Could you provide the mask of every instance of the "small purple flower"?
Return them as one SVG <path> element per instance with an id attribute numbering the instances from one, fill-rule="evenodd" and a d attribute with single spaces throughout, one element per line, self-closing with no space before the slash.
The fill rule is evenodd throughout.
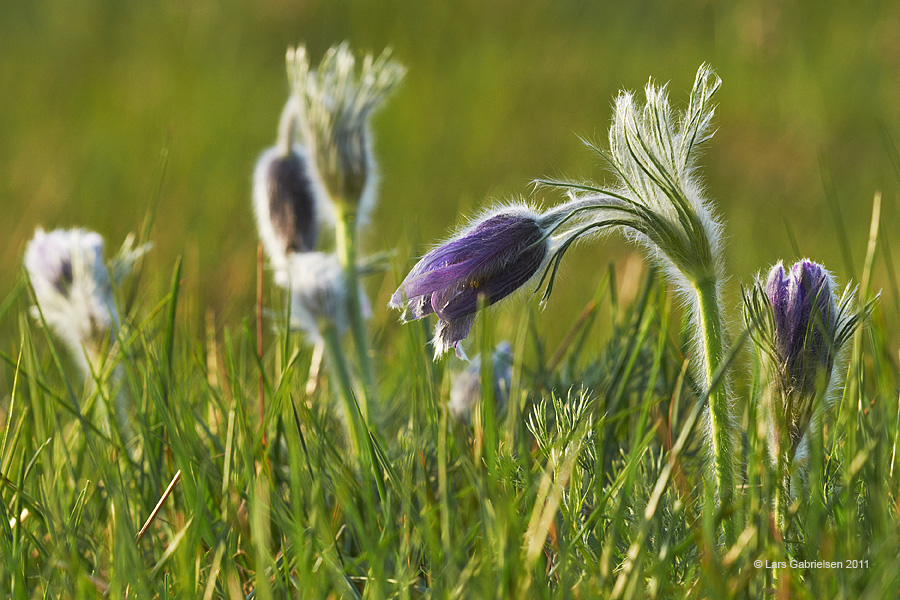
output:
<path id="1" fill-rule="evenodd" d="M 784 392 L 790 393 L 796 392 L 806 396 L 815 395 L 818 373 L 824 368 L 826 381 L 830 376 L 836 353 L 836 333 L 838 325 L 838 311 L 835 299 L 833 279 L 821 265 L 806 259 L 797 262 L 788 273 L 780 262 L 771 269 L 766 287 L 766 294 L 773 311 L 775 330 L 775 344 Z"/>
<path id="2" fill-rule="evenodd" d="M 468 335 L 472 326 L 480 295 L 484 295 L 487 304 L 493 304 L 503 299 L 527 283 L 541 268 L 550 253 L 547 232 L 536 213 L 523 207 L 507 207 L 484 217 L 466 231 L 430 252 L 417 263 L 391 298 L 390 306 L 403 309 L 405 318 L 420 319 L 434 312 L 439 319 L 434 340 L 436 357 L 452 347 L 461 355 L 458 343 Z"/>

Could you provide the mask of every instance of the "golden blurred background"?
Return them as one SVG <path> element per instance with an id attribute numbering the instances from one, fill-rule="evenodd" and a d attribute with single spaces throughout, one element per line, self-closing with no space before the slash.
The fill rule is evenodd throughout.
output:
<path id="1" fill-rule="evenodd" d="M 0 298 L 7 296 L 19 278 L 22 250 L 36 227 L 86 226 L 102 233 L 113 251 L 129 231 L 137 231 L 157 193 L 159 202 L 147 272 L 162 294 L 177 255 L 184 255 L 184 283 L 192 310 L 212 308 L 220 320 L 234 323 L 251 314 L 255 284 L 256 234 L 250 200 L 250 175 L 258 154 L 272 143 L 287 89 L 283 58 L 288 45 L 306 43 L 314 63 L 330 45 L 347 39 L 357 51 L 378 53 L 388 45 L 409 70 L 406 81 L 375 120 L 376 149 L 382 176 L 381 196 L 365 246 L 372 251 L 395 249 L 399 269 L 481 207 L 513 197 L 531 198 L 534 177 L 557 176 L 604 181 L 608 174 L 577 136 L 604 144 L 613 97 L 621 87 L 639 91 L 649 77 L 668 82 L 674 104 L 684 106 L 697 66 L 708 61 L 722 77 L 716 135 L 706 150 L 702 165 L 709 192 L 727 221 L 731 292 L 776 261 L 808 256 L 828 266 L 843 283 L 861 273 L 874 192 L 883 192 L 883 242 L 877 258 L 875 287 L 893 290 L 896 270 L 888 267 L 888 251 L 900 252 L 900 178 L 896 150 L 900 137 L 900 2 L 819 2 L 743 1 L 627 2 L 533 1 L 383 2 L 258 0 L 129 2 L 115 0 L 0 2 L 0 238 Z M 579 249 L 564 260 L 562 277 L 540 322 L 550 337 L 560 335 L 591 296 L 609 261 L 624 261 L 631 249 L 612 239 Z M 384 282 L 370 281 L 377 324 L 397 321 L 384 307 L 397 278 L 389 272 Z M 885 317 L 896 334 L 897 302 L 885 305 Z M 541 190 L 533 200 L 548 205 L 560 197 Z M 168 151 L 164 177 L 160 178 L 163 151 Z"/>

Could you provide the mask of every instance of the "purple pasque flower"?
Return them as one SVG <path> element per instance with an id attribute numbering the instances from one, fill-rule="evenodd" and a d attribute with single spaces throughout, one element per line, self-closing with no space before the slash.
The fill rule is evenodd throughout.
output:
<path id="1" fill-rule="evenodd" d="M 834 283 L 830 274 L 820 265 L 805 258 L 794 264 L 787 273 L 781 261 L 770 270 L 765 292 L 773 311 L 775 334 L 774 344 L 784 392 L 801 394 L 806 397 L 815 394 L 818 375 L 823 368 L 826 381 L 830 378 L 837 348 L 836 336 L 839 315 L 834 292 Z"/>
<path id="2" fill-rule="evenodd" d="M 439 356 L 452 347 L 462 356 L 458 343 L 468 335 L 473 323 L 479 297 L 483 295 L 488 306 L 502 300 L 524 285 L 541 270 L 550 252 L 548 232 L 537 213 L 525 207 L 512 206 L 499 209 L 482 217 L 464 232 L 426 254 L 412 269 L 392 297 L 390 306 L 404 310 L 403 318 L 420 319 L 434 312 L 439 319 L 434 336 L 435 355 Z"/>

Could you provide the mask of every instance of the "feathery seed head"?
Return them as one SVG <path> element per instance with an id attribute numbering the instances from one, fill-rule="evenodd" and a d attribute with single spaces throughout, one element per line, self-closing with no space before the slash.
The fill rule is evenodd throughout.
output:
<path id="1" fill-rule="evenodd" d="M 377 58 L 367 55 L 358 70 L 356 60 L 347 43 L 330 48 L 317 68 L 311 70 L 307 52 L 302 46 L 289 50 L 287 56 L 288 72 L 294 95 L 298 103 L 298 123 L 301 140 L 309 148 L 319 177 L 333 202 L 351 207 L 364 214 L 369 210 L 374 199 L 375 178 L 375 165 L 372 153 L 369 118 L 405 76 L 405 68 L 391 58 L 388 49 Z"/>

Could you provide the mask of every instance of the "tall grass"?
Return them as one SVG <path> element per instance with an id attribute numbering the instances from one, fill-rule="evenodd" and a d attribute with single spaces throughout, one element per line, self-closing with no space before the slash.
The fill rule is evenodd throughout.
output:
<path id="1" fill-rule="evenodd" d="M 2 304 L 1 318 L 16 332 L 0 353 L 12 384 L 5 395 L 0 453 L 0 589 L 10 597 L 253 598 L 650 597 L 895 597 L 900 581 L 898 377 L 896 342 L 885 338 L 883 321 L 896 307 L 880 307 L 854 341 L 845 395 L 815 430 L 804 491 L 790 505 L 791 535 L 782 538 L 772 516 L 779 482 L 766 453 L 757 402 L 759 374 L 752 374 L 741 395 L 739 464 L 745 464 L 732 515 L 722 515 L 701 484 L 704 452 L 697 428 L 705 398 L 687 370 L 680 311 L 654 271 L 628 282 L 606 277 L 559 347 L 549 349 L 525 310 L 515 339 L 511 399 L 504 413 L 491 412 L 492 385 L 484 386 L 485 408 L 470 427 L 453 422 L 446 407 L 455 360 L 431 363 L 427 326 L 416 322 L 377 343 L 381 403 L 371 406 L 366 436 L 370 461 L 350 453 L 339 401 L 341 380 L 326 373 L 317 392 L 305 393 L 311 352 L 294 333 L 268 334 L 263 360 L 257 359 L 252 305 L 243 322 L 220 324 L 186 313 L 179 265 L 174 266 L 168 289 L 161 297 L 144 292 L 123 318 L 113 359 L 121 366 L 123 391 L 134 401 L 129 432 L 112 423 L 108 435 L 92 415 L 115 397 L 105 364 L 93 382 L 82 382 L 54 338 L 27 316 L 28 288 L 20 284 Z M 476 325 L 476 347 L 487 353 L 497 337 L 488 316 Z M 716 532 L 725 517 L 737 523 L 736 544 L 720 548 Z M 854 568 L 792 568 L 791 561 L 863 561 Z M 262 373 L 266 410 L 262 424 L 257 413 L 257 379 Z M 618 294 L 625 286 L 638 286 L 635 301 L 621 307 Z M 600 334 L 597 322 L 612 319 L 612 334 Z"/>

